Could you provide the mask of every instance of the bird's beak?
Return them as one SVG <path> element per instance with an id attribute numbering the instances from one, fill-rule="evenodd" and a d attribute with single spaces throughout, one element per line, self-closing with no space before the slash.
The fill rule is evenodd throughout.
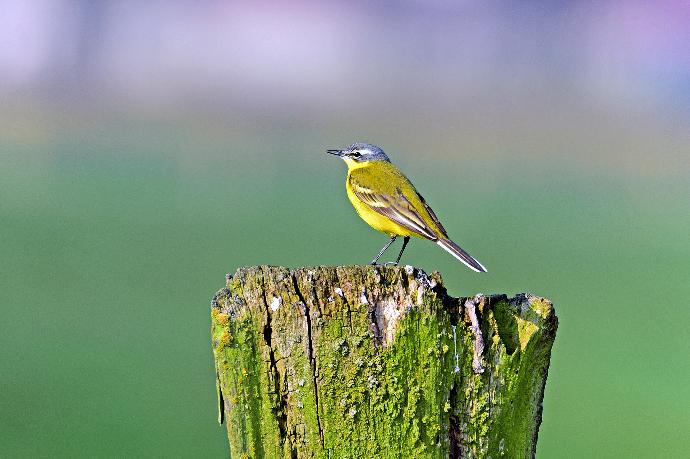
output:
<path id="1" fill-rule="evenodd" d="M 326 153 L 341 157 L 343 156 L 343 150 L 335 149 L 329 149 L 325 151 L 327 152 Z"/>

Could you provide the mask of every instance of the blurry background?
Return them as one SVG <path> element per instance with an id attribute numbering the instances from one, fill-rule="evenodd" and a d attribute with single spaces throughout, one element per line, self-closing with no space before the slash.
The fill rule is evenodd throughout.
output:
<path id="1" fill-rule="evenodd" d="M 359 140 L 380 144 L 421 190 L 455 240 L 488 266 L 489 274 L 477 276 L 432 244 L 414 240 L 402 261 L 442 272 L 451 294 L 531 291 L 552 299 L 561 321 L 545 398 L 537 457 L 688 457 L 690 422 L 690 308 L 690 7 L 683 1 L 520 2 L 466 1 L 293 2 L 0 0 L 0 456 L 228 456 L 224 427 L 217 426 L 209 327 L 209 299 L 238 266 L 264 263 L 289 266 L 367 263 L 387 239 L 359 221 L 344 194 L 345 165 L 323 151 Z"/>

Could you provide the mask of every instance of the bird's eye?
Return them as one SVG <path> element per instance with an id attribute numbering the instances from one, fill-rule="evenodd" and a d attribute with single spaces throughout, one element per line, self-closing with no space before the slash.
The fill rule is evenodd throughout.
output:
<path id="1" fill-rule="evenodd" d="M 355 157 L 360 157 L 361 155 L 362 154 L 358 151 L 355 151 L 350 154 Z"/>

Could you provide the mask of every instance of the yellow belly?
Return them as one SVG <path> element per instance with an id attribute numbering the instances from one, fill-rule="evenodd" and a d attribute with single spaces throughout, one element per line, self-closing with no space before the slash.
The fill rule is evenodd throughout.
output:
<path id="1" fill-rule="evenodd" d="M 348 197 L 358 214 L 365 222 L 375 229 L 390 236 L 396 235 L 399 236 L 414 236 L 419 237 L 418 235 L 403 227 L 386 217 L 374 211 L 355 196 L 347 186 L 346 186 Z"/>

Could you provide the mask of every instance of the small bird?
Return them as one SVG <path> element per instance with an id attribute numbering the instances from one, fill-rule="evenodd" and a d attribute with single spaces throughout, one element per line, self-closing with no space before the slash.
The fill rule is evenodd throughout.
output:
<path id="1" fill-rule="evenodd" d="M 431 208 L 404 174 L 392 163 L 382 149 L 374 145 L 365 143 L 355 143 L 345 149 L 328 149 L 327 153 L 341 157 L 348 166 L 346 185 L 347 195 L 360 217 L 373 228 L 390 236 L 390 239 L 370 264 L 375 265 L 383 254 L 400 235 L 404 238 L 402 248 L 395 262 L 398 264 L 411 236 L 431 240 L 476 272 L 486 272 L 486 268 L 449 238 L 446 231 Z"/>

